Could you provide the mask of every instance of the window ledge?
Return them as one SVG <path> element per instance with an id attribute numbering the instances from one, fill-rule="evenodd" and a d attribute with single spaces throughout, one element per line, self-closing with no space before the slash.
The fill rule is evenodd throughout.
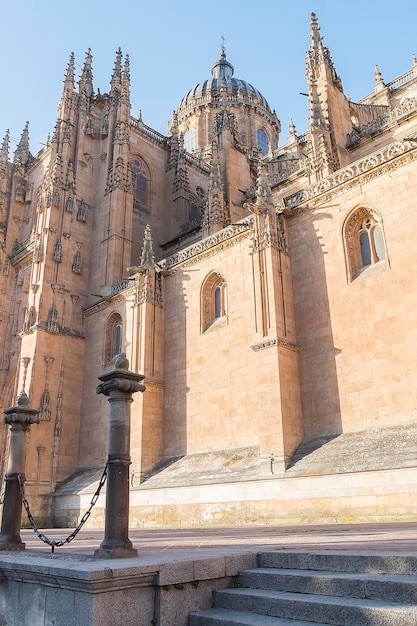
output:
<path id="1" fill-rule="evenodd" d="M 366 279 L 371 276 L 375 276 L 380 274 L 388 269 L 389 266 L 386 258 L 383 260 L 369 266 L 362 268 L 355 276 L 351 282 L 359 282 Z"/>
<path id="2" fill-rule="evenodd" d="M 228 323 L 228 317 L 229 316 L 225 315 L 224 316 L 217 318 L 216 318 L 204 329 L 203 334 L 205 334 L 211 331 L 220 327 L 226 326 Z"/>

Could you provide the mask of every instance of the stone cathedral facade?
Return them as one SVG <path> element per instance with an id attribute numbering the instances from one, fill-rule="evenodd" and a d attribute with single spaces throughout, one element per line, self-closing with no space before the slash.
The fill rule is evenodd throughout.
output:
<path id="1" fill-rule="evenodd" d="M 40 424 L 32 426 L 28 442 L 26 492 L 40 524 L 74 525 L 88 504 L 106 461 L 109 411 L 107 399 L 95 393 L 97 379 L 116 354 L 125 351 L 132 371 L 145 374 L 146 393 L 135 395 L 132 407 L 131 524 L 164 525 L 410 519 L 417 509 L 417 402 L 415 369 L 417 341 L 417 60 L 397 79 L 386 83 L 377 67 L 372 93 L 355 103 L 345 93 L 313 13 L 311 17 L 311 44 L 307 54 L 308 130 L 300 135 L 291 123 L 288 140 L 281 143 L 279 117 L 256 88 L 236 76 L 223 48 L 208 77 L 185 95 L 170 120 L 166 137 L 131 115 L 129 57 L 118 50 L 108 93 L 94 91 L 91 54 L 88 50 L 80 79 L 75 79 L 75 57 L 70 56 L 53 134 L 44 149 L 32 156 L 27 125 L 12 156 L 7 133 L 0 150 L 0 410 L 13 406 L 23 389 L 40 413 Z M 8 426 L 0 427 L 0 478 L 7 469 Z M 101 499 L 91 520 L 102 523 Z"/>

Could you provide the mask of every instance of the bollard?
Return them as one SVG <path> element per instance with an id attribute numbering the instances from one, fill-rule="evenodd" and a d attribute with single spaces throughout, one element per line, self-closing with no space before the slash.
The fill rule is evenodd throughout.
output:
<path id="1" fill-rule="evenodd" d="M 125 354 L 121 353 L 114 360 L 114 369 L 98 377 L 101 383 L 97 388 L 97 393 L 106 395 L 110 404 L 110 416 L 109 449 L 107 464 L 107 477 L 105 523 L 105 535 L 99 549 L 95 551 L 95 556 L 99 558 L 123 558 L 137 556 L 137 550 L 133 548 L 128 536 L 129 514 L 129 466 L 131 462 L 130 451 L 130 405 L 132 401 L 132 394 L 138 391 L 145 392 L 145 386 L 139 383 L 144 379 L 143 375 L 136 374 L 128 370 L 129 363 Z"/>
<path id="2" fill-rule="evenodd" d="M 20 474 L 22 482 L 24 480 L 26 449 L 26 434 L 30 429 L 31 424 L 39 422 L 39 411 L 29 407 L 29 399 L 25 392 L 21 392 L 17 402 L 17 406 L 5 410 L 4 423 L 10 426 L 11 435 L 8 467 L 5 479 L 5 490 L 0 537 L 0 550 L 25 550 L 25 544 L 21 539 L 20 535 L 22 515 L 22 502 L 18 477 Z"/>

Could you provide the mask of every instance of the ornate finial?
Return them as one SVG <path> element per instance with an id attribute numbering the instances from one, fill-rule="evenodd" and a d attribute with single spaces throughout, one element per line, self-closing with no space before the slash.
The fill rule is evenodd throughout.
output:
<path id="1" fill-rule="evenodd" d="M 29 156 L 29 122 L 27 121 L 24 128 L 22 132 L 21 138 L 14 154 L 14 161 L 19 160 L 23 167 L 27 163 Z"/>
<path id="2" fill-rule="evenodd" d="M 375 65 L 374 75 L 375 83 L 379 83 L 383 82 L 382 75 L 379 69 L 378 65 Z"/>
<path id="3" fill-rule="evenodd" d="M 0 150 L 0 165 L 6 165 L 8 161 L 9 146 L 10 136 L 9 131 L 7 128 Z"/>
<path id="4" fill-rule="evenodd" d="M 320 35 L 320 27 L 318 23 L 317 15 L 313 12 L 312 12 L 310 17 L 311 17 L 310 21 L 311 33 L 312 42 L 313 46 L 316 45 L 321 42 L 322 39 Z"/>
<path id="5" fill-rule="evenodd" d="M 221 38 L 220 53 L 220 58 L 226 58 L 225 49 L 225 38 L 222 34 Z"/>
<path id="6" fill-rule="evenodd" d="M 114 368 L 117 369 L 128 370 L 129 368 L 129 362 L 127 358 L 126 357 L 126 353 L 122 352 L 116 356 L 115 359 L 114 364 Z"/>
<path id="7" fill-rule="evenodd" d="M 27 375 L 27 371 L 31 358 L 29 357 L 24 357 L 20 360 L 22 360 L 24 371 L 23 370 L 23 375 L 22 386 L 21 395 L 25 393 L 25 388 Z"/>
<path id="8" fill-rule="evenodd" d="M 417 66 L 417 59 L 415 54 L 413 52 L 412 57 L 412 64 L 413 68 L 416 68 Z"/>
<path id="9" fill-rule="evenodd" d="M 64 80 L 64 83 L 70 83 L 73 87 L 74 81 L 75 69 L 74 67 L 75 63 L 75 59 L 74 52 L 71 52 Z"/>
<path id="10" fill-rule="evenodd" d="M 221 36 L 222 42 L 220 47 L 221 51 L 219 58 L 213 66 L 211 72 L 213 77 L 219 79 L 224 79 L 228 80 L 233 76 L 234 70 L 233 66 L 229 62 L 226 58 L 225 49 L 225 41 L 224 36 Z"/>
<path id="11" fill-rule="evenodd" d="M 17 400 L 17 403 L 18 407 L 28 407 L 30 406 L 30 402 L 29 398 L 26 393 L 27 392 L 22 391 L 19 396 Z"/>
<path id="12" fill-rule="evenodd" d="M 114 65 L 113 74 L 112 73 L 111 83 L 115 82 L 114 81 L 118 82 L 121 80 L 122 72 L 122 66 L 121 62 L 122 54 L 121 48 L 119 47 L 116 52 L 116 57 Z"/>
<path id="13" fill-rule="evenodd" d="M 290 136 L 294 136 L 296 133 L 296 128 L 292 119 L 290 119 L 289 128 L 289 132 Z"/>
<path id="14" fill-rule="evenodd" d="M 92 60 L 91 50 L 89 47 L 85 56 L 85 60 L 81 76 L 79 82 L 79 89 L 80 93 L 87 97 L 88 100 L 92 95 L 94 91 L 93 86 Z"/>
<path id="15" fill-rule="evenodd" d="M 126 54 L 125 57 L 123 71 L 123 78 L 130 83 L 130 59 L 128 54 Z"/>

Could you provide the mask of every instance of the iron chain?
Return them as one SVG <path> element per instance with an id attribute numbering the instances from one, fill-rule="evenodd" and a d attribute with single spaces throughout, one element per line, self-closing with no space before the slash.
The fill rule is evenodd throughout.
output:
<path id="1" fill-rule="evenodd" d="M 37 534 L 38 538 L 45 543 L 51 546 L 52 554 L 54 551 L 55 547 L 61 547 L 65 544 L 71 542 L 79 532 L 89 517 L 93 507 L 96 503 L 100 494 L 102 488 L 106 482 L 107 474 L 107 464 L 100 479 L 98 487 L 91 500 L 89 509 L 85 512 L 76 528 L 66 539 L 57 541 L 49 539 L 46 535 L 39 530 L 30 509 L 30 507 L 25 495 L 24 486 L 21 473 L 17 477 L 19 484 L 20 492 L 23 504 L 33 531 Z"/>

